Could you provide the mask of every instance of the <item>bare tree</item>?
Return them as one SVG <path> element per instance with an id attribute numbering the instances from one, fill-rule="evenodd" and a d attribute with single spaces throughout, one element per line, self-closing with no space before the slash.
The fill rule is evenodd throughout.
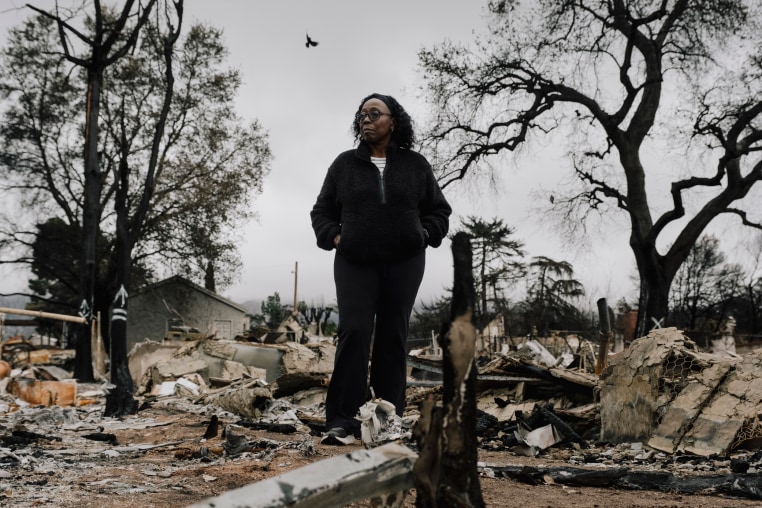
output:
<path id="1" fill-rule="evenodd" d="M 117 16 L 111 17 L 99 0 L 93 0 L 92 35 L 74 26 L 60 13 L 57 3 L 55 12 L 49 12 L 32 5 L 27 7 L 55 21 L 57 25 L 62 49 L 66 59 L 86 71 L 87 92 L 85 105 L 87 112 L 85 121 L 84 142 L 84 198 L 82 214 L 82 244 L 80 272 L 81 315 L 87 319 L 77 342 L 75 371 L 74 376 L 81 381 L 93 381 L 90 329 L 93 314 L 96 272 L 97 268 L 96 247 L 102 211 L 101 204 L 101 193 L 103 176 L 98 155 L 100 107 L 104 71 L 124 56 L 134 47 L 141 29 L 147 21 L 157 0 L 148 0 L 143 4 L 134 0 L 126 0 Z M 81 56 L 72 46 L 72 38 L 87 48 L 88 56 Z"/>
<path id="2" fill-rule="evenodd" d="M 151 206 L 132 256 L 155 273 L 168 270 L 213 287 L 230 285 L 240 266 L 238 225 L 257 216 L 250 202 L 259 192 L 271 158 L 266 134 L 256 121 L 247 125 L 236 113 L 234 100 L 241 83 L 239 72 L 226 66 L 227 49 L 220 29 L 204 25 L 191 25 L 174 49 L 176 91 L 166 124 L 165 143 L 160 151 Z M 0 99 L 4 100 L 0 130 L 0 187 L 5 197 L 21 199 L 13 217 L 0 222 L 1 263 L 30 264 L 27 253 L 39 231 L 36 226 L 61 217 L 71 228 L 71 235 L 79 230 L 83 199 L 80 128 L 84 120 L 82 75 L 58 55 L 58 38 L 51 19 L 35 15 L 10 31 L 8 44 L 0 53 Z M 136 49 L 105 72 L 108 85 L 102 92 L 100 162 L 103 172 L 101 200 L 104 252 L 114 253 L 114 216 L 109 214 L 119 181 L 116 177 L 122 155 L 128 149 L 133 180 L 128 201 L 134 212 L 141 202 L 141 187 L 136 182 L 144 178 L 151 163 L 152 128 L 161 114 L 165 80 L 162 45 L 155 21 L 148 23 Z M 100 269 L 116 264 L 110 256 L 99 261 Z M 71 303 L 75 312 L 80 302 L 74 297 Z M 95 310 L 105 311 L 98 302 L 96 298 Z M 113 286 L 114 275 L 107 276 Z"/>
<path id="3" fill-rule="evenodd" d="M 746 236 L 741 242 L 740 250 L 746 260 L 742 264 L 744 271 L 742 286 L 743 296 L 740 300 L 739 307 L 734 315 L 737 319 L 740 325 L 739 329 L 749 333 L 756 334 L 762 331 L 762 233 L 756 231 L 755 234 Z"/>
<path id="4" fill-rule="evenodd" d="M 742 224 L 760 228 L 759 208 L 752 207 L 750 193 L 762 176 L 762 68 L 759 53 L 762 15 L 758 2 L 739 0 L 712 2 L 695 0 L 571 1 L 539 0 L 535 2 L 489 1 L 491 31 L 468 49 L 447 43 L 420 53 L 419 59 L 435 114 L 426 145 L 431 150 L 445 186 L 470 174 L 487 171 L 494 155 L 517 149 L 535 137 L 558 135 L 554 140 L 568 140 L 571 164 L 581 190 L 554 202 L 563 207 L 568 224 L 580 225 L 592 210 L 606 214 L 612 207 L 625 213 L 630 222 L 630 243 L 640 278 L 638 331 L 642 333 L 667 316 L 669 290 L 675 274 L 693 246 L 712 221 L 723 215 L 736 217 Z M 674 178 L 665 194 L 672 201 L 665 207 L 657 201 L 657 193 L 646 184 L 649 177 L 669 174 Z M 678 159 L 670 150 L 683 150 Z"/>
<path id="5" fill-rule="evenodd" d="M 165 8 L 149 19 L 134 50 L 103 72 L 107 84 L 101 96 L 101 131 L 99 155 L 103 173 L 101 207 L 104 211 L 98 243 L 98 279 L 93 307 L 106 317 L 112 300 L 121 305 L 133 285 L 141 283 L 153 271 L 169 265 L 173 273 L 204 280 L 207 288 L 228 284 L 239 262 L 234 228 L 254 214 L 250 199 L 262 189 L 270 158 L 267 136 L 255 121 L 247 126 L 235 112 L 233 100 L 240 85 L 239 72 L 224 65 L 227 49 L 222 41 L 222 30 L 203 25 L 192 25 L 180 42 L 172 42 L 180 32 L 180 18 Z M 55 53 L 58 40 L 50 36 L 51 19 L 37 15 L 11 31 L 10 44 L 3 49 L 2 64 L 9 71 L 0 82 L 6 109 L 0 132 L 0 168 L 3 172 L 3 189 L 28 201 L 27 209 L 41 223 L 31 231 L 21 230 L 18 221 L 2 224 L 2 247 L 26 247 L 34 256 L 6 260 L 30 264 L 38 280 L 30 280 L 30 289 L 45 306 L 73 304 L 69 272 L 79 272 L 79 262 L 69 263 L 62 272 L 57 261 L 63 252 L 53 259 L 37 246 L 46 247 L 58 236 L 80 235 L 79 213 L 82 209 L 82 192 L 76 159 L 81 147 L 75 135 L 83 117 L 76 91 L 80 89 L 80 73 L 68 71 Z M 121 337 L 113 338 L 112 375 L 119 376 Z M 104 339 L 110 333 L 121 334 L 119 323 L 104 328 Z M 120 386 L 130 393 L 125 366 Z M 127 308 L 121 308 L 116 319 L 123 318 Z M 129 402 L 128 396 L 114 399 Z M 70 253 L 81 251 L 74 245 Z"/>
<path id="6" fill-rule="evenodd" d="M 682 264 L 675 277 L 670 294 L 670 321 L 676 325 L 690 330 L 703 329 L 714 332 L 725 317 L 725 310 L 743 291 L 743 274 L 740 266 L 726 263 L 726 256 L 721 250 L 719 241 L 715 236 L 707 235 L 701 238 L 692 248 L 686 261 Z"/>

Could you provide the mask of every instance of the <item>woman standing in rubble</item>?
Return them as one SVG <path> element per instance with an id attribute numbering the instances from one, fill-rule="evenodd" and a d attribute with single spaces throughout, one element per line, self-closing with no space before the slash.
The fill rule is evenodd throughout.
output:
<path id="1" fill-rule="evenodd" d="M 352 129 L 358 147 L 339 154 L 330 166 L 310 215 L 318 246 L 326 250 L 335 249 L 334 272 L 339 318 L 338 341 L 333 372 L 326 399 L 326 433 L 321 442 L 328 444 L 349 444 L 359 435 L 360 425 L 355 418 L 359 408 L 368 400 L 369 388 L 375 396 L 394 404 L 398 416 L 405 410 L 407 338 L 411 313 L 424 272 L 426 246 L 438 247 L 447 233 L 451 209 L 436 181 L 429 163 L 422 155 L 411 149 L 415 139 L 411 118 L 401 105 L 391 96 L 374 93 L 363 99 L 355 114 Z M 369 385 L 368 369 L 373 340 Z"/>

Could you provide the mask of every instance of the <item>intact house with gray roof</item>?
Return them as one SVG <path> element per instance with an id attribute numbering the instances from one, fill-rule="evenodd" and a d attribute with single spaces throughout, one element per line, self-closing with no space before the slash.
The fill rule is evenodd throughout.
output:
<path id="1" fill-rule="evenodd" d="M 248 310 L 240 305 L 179 276 L 175 276 L 141 288 L 129 296 L 127 327 L 127 350 L 130 351 L 135 344 L 149 339 L 158 342 L 162 342 L 170 328 L 182 326 L 196 328 L 205 336 L 213 335 L 220 339 L 231 339 L 249 329 L 250 321 Z"/>

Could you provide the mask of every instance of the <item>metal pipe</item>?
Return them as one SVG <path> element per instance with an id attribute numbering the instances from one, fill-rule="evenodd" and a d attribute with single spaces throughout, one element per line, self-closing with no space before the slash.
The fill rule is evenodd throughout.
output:
<path id="1" fill-rule="evenodd" d="M 14 314 L 19 315 L 33 316 L 39 318 L 54 319 L 82 324 L 86 323 L 86 319 L 82 317 L 52 313 L 48 313 L 40 311 L 33 311 L 22 309 L 17 309 L 0 307 L 0 313 Z"/>

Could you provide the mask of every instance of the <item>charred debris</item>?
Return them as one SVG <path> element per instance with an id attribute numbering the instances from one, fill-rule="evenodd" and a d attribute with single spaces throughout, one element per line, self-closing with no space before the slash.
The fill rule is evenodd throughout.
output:
<path id="1" fill-rule="evenodd" d="M 602 359 L 599 344 L 574 336 L 513 339 L 514 348 L 483 339 L 470 322 L 467 289 L 460 314 L 454 313 L 449 331 L 426 347 L 409 352 L 408 404 L 402 419 L 383 400 L 371 399 L 358 415 L 363 425 L 362 448 L 326 464 L 226 493 L 228 501 L 253 495 L 284 503 L 282 484 L 302 482 L 300 494 L 288 499 L 291 506 L 323 499 L 336 503 L 371 497 L 393 506 L 405 492 L 415 489 L 423 506 L 436 506 L 449 494 L 469 506 L 481 506 L 478 477 L 506 477 L 525 482 L 658 490 L 683 493 L 710 492 L 762 500 L 762 383 L 762 348 L 743 353 L 707 353 L 677 328 L 657 328 L 613 354 L 608 343 Z M 222 445 L 174 450 L 176 460 L 234 460 L 239 454 L 275 447 L 291 447 L 306 455 L 314 454 L 314 437 L 324 431 L 324 398 L 336 351 L 333 338 L 309 334 L 291 317 L 277 331 L 240 336 L 230 340 L 194 336 L 137 343 L 129 355 L 129 367 L 142 409 L 155 404 L 188 408 L 211 416 L 197 438 L 223 437 Z M 110 429 L 129 424 L 101 416 L 108 383 L 80 385 L 71 377 L 72 351 L 20 337 L 3 339 L 0 355 L 0 471 L 13 471 L 68 433 L 118 449 L 120 445 Z M 569 464 L 561 468 L 492 465 L 476 461 L 478 449 L 504 452 L 513 456 L 546 457 Z M 257 429 L 283 434 L 283 441 L 269 442 L 255 438 Z M 377 484 L 362 480 L 383 471 L 388 481 Z M 211 506 L 221 500 L 211 499 L 194 506 Z M 135 419 L 147 427 L 155 423 L 141 420 L 140 409 Z"/>

